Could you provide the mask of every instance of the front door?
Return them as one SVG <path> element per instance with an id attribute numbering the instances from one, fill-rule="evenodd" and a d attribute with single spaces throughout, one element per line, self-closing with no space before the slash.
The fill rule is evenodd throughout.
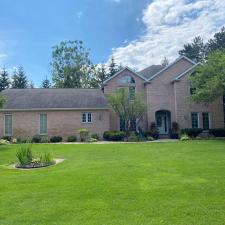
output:
<path id="1" fill-rule="evenodd" d="M 167 134 L 169 133 L 168 124 L 168 117 L 167 113 L 158 113 L 156 116 L 156 120 L 157 128 L 159 129 L 159 133 L 162 134 Z"/>

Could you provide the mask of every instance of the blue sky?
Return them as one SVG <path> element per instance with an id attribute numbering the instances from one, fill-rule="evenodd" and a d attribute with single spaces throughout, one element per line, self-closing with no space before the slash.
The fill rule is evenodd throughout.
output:
<path id="1" fill-rule="evenodd" d="M 37 87 L 46 75 L 50 76 L 51 47 L 63 40 L 83 40 L 86 47 L 91 48 L 91 58 L 94 63 L 106 62 L 113 54 L 117 62 L 139 69 L 154 63 L 159 63 L 165 55 L 171 61 L 177 57 L 177 51 L 181 48 L 183 44 L 191 40 L 195 35 L 200 35 L 206 40 L 212 36 L 214 32 L 220 29 L 222 25 L 225 25 L 225 0 L 156 0 L 152 1 L 148 0 L 58 0 L 21 0 L 17 1 L 13 0 L 0 0 L 0 6 L 1 10 L 0 17 L 0 67 L 5 66 L 10 70 L 14 67 L 23 66 L 29 77 Z"/>

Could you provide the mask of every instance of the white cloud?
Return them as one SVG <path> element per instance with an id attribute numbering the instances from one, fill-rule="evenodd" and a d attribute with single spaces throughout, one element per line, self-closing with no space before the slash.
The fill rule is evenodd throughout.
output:
<path id="1" fill-rule="evenodd" d="M 182 48 L 183 44 L 189 42 L 196 36 L 202 36 L 204 40 L 207 40 L 225 24 L 225 0 L 199 0 L 195 1 L 185 0 L 153 0 L 143 12 L 142 21 L 146 27 L 145 34 L 139 37 L 138 39 L 131 42 L 124 47 L 120 47 L 113 49 L 113 55 L 117 63 L 121 63 L 134 68 L 141 69 L 150 65 L 160 63 L 165 56 L 171 61 L 178 57 L 178 51 Z"/>

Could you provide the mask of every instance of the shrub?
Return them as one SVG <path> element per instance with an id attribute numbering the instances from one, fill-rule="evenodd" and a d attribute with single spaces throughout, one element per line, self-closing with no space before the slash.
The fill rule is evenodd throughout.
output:
<path id="1" fill-rule="evenodd" d="M 8 136 L 4 136 L 1 138 L 10 142 L 12 138 L 13 137 Z"/>
<path id="2" fill-rule="evenodd" d="M 147 137 L 147 141 L 154 141 L 154 138 L 152 136 L 148 136 L 150 137 Z"/>
<path id="3" fill-rule="evenodd" d="M 92 138 L 99 140 L 100 140 L 100 138 L 98 134 L 92 134 L 91 137 Z"/>
<path id="4" fill-rule="evenodd" d="M 51 153 L 47 152 L 46 152 L 40 156 L 40 163 L 45 164 L 43 165 L 48 165 L 53 164 L 54 161 L 52 156 Z"/>
<path id="5" fill-rule="evenodd" d="M 219 128 L 215 129 L 211 129 L 209 130 L 209 134 L 210 134 L 216 137 L 225 137 L 225 128 Z"/>
<path id="6" fill-rule="evenodd" d="M 4 139 L 0 139 L 0 145 L 5 145 L 11 143 L 9 141 Z"/>
<path id="7" fill-rule="evenodd" d="M 103 138 L 108 141 L 120 141 L 124 140 L 125 136 L 125 132 L 121 131 L 105 131 L 103 135 Z"/>
<path id="8" fill-rule="evenodd" d="M 31 146 L 29 145 L 21 145 L 19 150 L 17 151 L 16 156 L 18 160 L 18 162 L 20 166 L 24 166 L 28 165 L 32 162 L 33 158 L 32 149 L 31 151 Z"/>
<path id="9" fill-rule="evenodd" d="M 54 136 L 50 138 L 50 142 L 55 143 L 62 142 L 62 137 L 60 136 Z"/>
<path id="10" fill-rule="evenodd" d="M 49 141 L 48 137 L 42 137 L 41 139 L 41 143 L 49 143 Z"/>
<path id="11" fill-rule="evenodd" d="M 128 138 L 128 142 L 138 142 L 139 141 L 139 137 L 134 133 L 136 132 L 131 132 Z"/>
<path id="12" fill-rule="evenodd" d="M 23 138 L 17 138 L 17 142 L 18 144 L 23 143 L 27 143 L 27 140 Z"/>
<path id="13" fill-rule="evenodd" d="M 34 135 L 31 140 L 32 143 L 41 143 L 42 139 L 43 138 L 39 135 Z"/>
<path id="14" fill-rule="evenodd" d="M 181 134 L 186 134 L 190 137 L 192 138 L 196 138 L 201 132 L 202 134 L 203 129 L 199 128 L 186 128 L 181 130 Z"/>
<path id="15" fill-rule="evenodd" d="M 182 134 L 180 140 L 182 141 L 186 141 L 190 140 L 190 137 L 186 134 Z"/>
<path id="16" fill-rule="evenodd" d="M 69 142 L 76 142 L 77 141 L 77 137 L 75 136 L 69 136 L 67 140 Z"/>
<path id="17" fill-rule="evenodd" d="M 170 138 L 174 139 L 178 139 L 179 137 L 179 124 L 178 123 L 174 121 L 173 123 L 172 121 L 172 126 L 170 132 Z"/>
<path id="18" fill-rule="evenodd" d="M 89 131 L 86 129 L 81 129 L 79 130 L 80 136 L 80 141 L 83 142 L 87 142 L 89 138 Z"/>
<path id="19" fill-rule="evenodd" d="M 91 143 L 93 142 L 97 142 L 98 140 L 94 138 L 91 138 L 87 141 Z"/>

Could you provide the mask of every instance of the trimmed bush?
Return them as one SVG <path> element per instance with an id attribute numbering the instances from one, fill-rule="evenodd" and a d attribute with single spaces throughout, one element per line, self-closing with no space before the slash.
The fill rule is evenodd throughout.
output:
<path id="1" fill-rule="evenodd" d="M 83 142 L 87 142 L 89 138 L 89 131 L 86 129 L 81 129 L 79 130 L 80 136 L 80 141 Z"/>
<path id="2" fill-rule="evenodd" d="M 210 134 L 216 137 L 225 137 L 225 128 L 219 128 L 215 129 L 211 129 L 209 130 L 209 134 Z"/>
<path id="3" fill-rule="evenodd" d="M 181 130 L 181 134 L 186 134 L 190 137 L 192 138 L 196 138 L 201 132 L 202 134 L 203 129 L 201 128 L 186 128 Z"/>
<path id="4" fill-rule="evenodd" d="M 32 143 L 41 143 L 42 141 L 42 137 L 39 135 L 34 135 L 31 140 Z"/>
<path id="5" fill-rule="evenodd" d="M 77 137 L 75 136 L 69 136 L 67 140 L 69 142 L 76 142 L 77 141 Z"/>
<path id="6" fill-rule="evenodd" d="M 108 141 L 123 141 L 125 137 L 125 132 L 121 131 L 105 131 L 103 135 L 103 138 Z"/>
<path id="7" fill-rule="evenodd" d="M 60 136 L 54 136 L 50 138 L 50 142 L 55 143 L 62 142 L 62 137 Z"/>

